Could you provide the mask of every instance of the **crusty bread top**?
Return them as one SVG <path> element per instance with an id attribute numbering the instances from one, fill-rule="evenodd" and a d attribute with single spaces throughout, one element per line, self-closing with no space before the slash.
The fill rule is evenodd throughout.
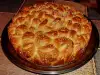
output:
<path id="1" fill-rule="evenodd" d="M 32 6 L 25 7 L 12 19 L 12 23 L 10 24 L 8 28 L 8 32 L 9 38 L 13 46 L 18 54 L 23 58 L 33 63 L 35 63 L 41 65 L 59 65 L 64 64 L 76 58 L 77 52 L 78 52 L 86 47 L 90 38 L 91 33 L 92 29 L 91 23 L 86 19 L 82 13 L 67 5 L 52 3 L 44 3 L 40 4 L 36 4 Z"/>

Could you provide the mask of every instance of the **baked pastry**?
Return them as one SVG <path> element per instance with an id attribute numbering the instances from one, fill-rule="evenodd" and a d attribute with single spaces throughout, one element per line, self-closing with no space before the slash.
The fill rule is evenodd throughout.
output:
<path id="1" fill-rule="evenodd" d="M 92 28 L 91 23 L 85 18 L 83 14 L 72 7 L 67 5 L 60 4 L 54 3 L 49 3 L 45 2 L 47 3 L 37 4 L 25 7 L 12 19 L 12 23 L 9 25 L 8 30 L 8 35 L 11 42 L 14 48 L 19 55 L 24 59 L 32 63 L 34 63 L 40 65 L 51 66 L 62 65 L 74 60 L 77 56 L 78 52 L 80 52 L 80 50 L 85 50 L 85 48 L 88 44 L 91 34 Z"/>

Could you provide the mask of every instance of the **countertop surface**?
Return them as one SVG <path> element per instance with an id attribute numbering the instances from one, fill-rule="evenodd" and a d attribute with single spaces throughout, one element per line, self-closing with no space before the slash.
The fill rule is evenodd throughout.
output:
<path id="1" fill-rule="evenodd" d="M 10 62 L 4 54 L 0 45 L 0 75 L 36 75 L 33 73 L 31 73 L 21 69 Z M 100 75 L 100 51 L 99 49 L 93 59 L 90 60 L 87 64 L 82 67 L 81 68 L 69 73 L 63 74 L 66 75 Z M 0 4 L 0 21 L 1 21 L 0 24 L 0 37 L 2 33 L 2 31 L 5 26 L 10 20 L 14 15 L 15 13 L 19 8 L 23 2 L 23 0 L 18 0 L 22 2 L 16 2 L 18 3 L 14 2 L 17 4 L 14 5 L 12 1 L 12 4 L 7 6 L 9 6 L 9 8 L 8 8 L 4 6 L 5 4 L 4 5 L 2 1 L 2 3 L 0 2 L 1 5 L 2 4 L 1 6 Z M 100 35 L 100 19 L 93 19 L 92 17 L 92 21 L 96 26 L 99 32 Z M 86 12 L 86 8 L 83 7 L 83 11 Z M 95 13 L 91 13 L 95 16 L 97 16 L 97 14 Z M 10 8 L 12 7 L 14 6 L 15 7 L 11 9 Z M 7 1 L 6 3 L 8 4 Z M 26 5 L 28 4 L 27 2 Z"/>

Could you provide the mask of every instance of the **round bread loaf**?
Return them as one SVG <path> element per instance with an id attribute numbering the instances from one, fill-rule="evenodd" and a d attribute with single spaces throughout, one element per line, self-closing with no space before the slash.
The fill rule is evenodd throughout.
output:
<path id="1" fill-rule="evenodd" d="M 85 50 L 85 48 L 88 44 L 91 34 L 92 28 L 91 23 L 86 19 L 82 13 L 67 5 L 60 4 L 54 3 L 44 3 L 40 4 L 37 4 L 25 7 L 12 19 L 12 23 L 9 25 L 8 30 L 8 34 L 10 41 L 12 44 L 17 53 L 24 59 L 30 62 L 35 64 L 49 66 L 62 65 L 74 60 L 77 56 L 78 52 L 80 52 L 80 50 Z"/>

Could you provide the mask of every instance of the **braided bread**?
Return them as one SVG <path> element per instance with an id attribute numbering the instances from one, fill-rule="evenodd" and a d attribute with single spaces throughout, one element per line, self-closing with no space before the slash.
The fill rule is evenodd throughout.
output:
<path id="1" fill-rule="evenodd" d="M 54 3 L 43 3 L 41 4 L 37 4 L 25 7 L 12 19 L 12 23 L 9 25 L 8 30 L 8 35 L 11 42 L 14 48 L 19 55 L 24 59 L 30 62 L 40 65 L 53 66 L 58 65 L 62 65 L 74 60 L 77 55 L 78 52 L 83 49 L 84 51 L 85 49 L 85 48 L 88 44 L 91 34 L 92 28 L 91 23 L 86 19 L 82 13 L 67 5 L 60 4 Z"/>

